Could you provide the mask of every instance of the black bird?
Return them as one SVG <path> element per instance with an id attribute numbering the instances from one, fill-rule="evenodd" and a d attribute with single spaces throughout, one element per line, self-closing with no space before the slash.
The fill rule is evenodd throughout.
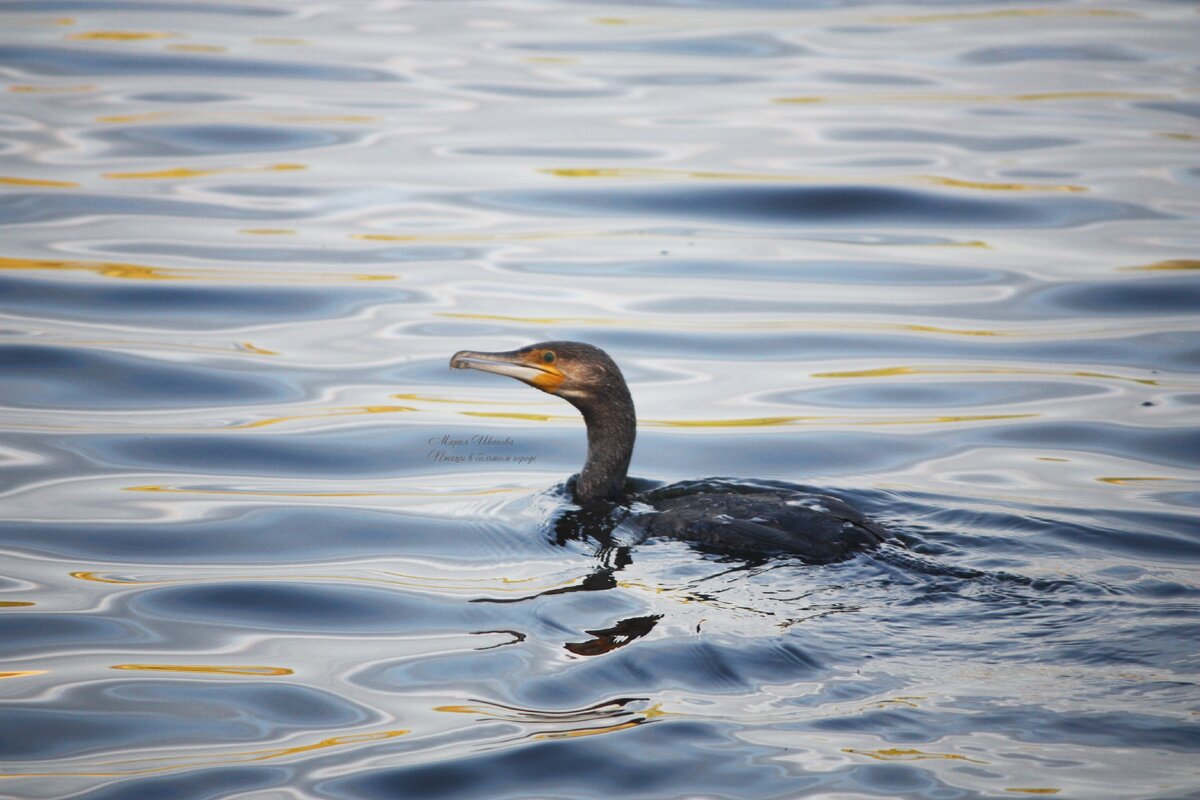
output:
<path id="1" fill-rule="evenodd" d="M 650 536 L 686 540 L 712 551 L 733 555 L 792 554 L 810 562 L 824 563 L 845 559 L 855 552 L 870 549 L 892 538 L 887 531 L 841 500 L 776 482 L 737 483 L 719 480 L 679 483 L 630 496 L 625 484 L 636 435 L 636 416 L 630 392 L 618 366 L 604 351 L 586 343 L 552 340 L 505 352 L 460 351 L 450 359 L 451 368 L 474 369 L 508 376 L 571 402 L 582 414 L 587 427 L 588 446 L 586 462 L 573 485 L 574 500 L 585 512 L 633 501 L 653 507 L 653 512 L 633 512 L 630 521 Z"/>

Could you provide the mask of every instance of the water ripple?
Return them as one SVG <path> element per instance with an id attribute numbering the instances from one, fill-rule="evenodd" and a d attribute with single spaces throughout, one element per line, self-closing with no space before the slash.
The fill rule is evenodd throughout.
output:
<path id="1" fill-rule="evenodd" d="M 41 46 L 10 45 L 0 46 L 0 63 L 28 74 L 53 76 L 152 75 L 172 75 L 194 77 L 225 77 L 290 79 L 346 82 L 379 81 L 395 82 L 401 80 L 400 75 L 376 69 L 304 62 L 285 62 L 253 59 L 221 58 L 176 54 L 151 54 Z M 236 13 L 236 6 L 221 6 L 221 10 L 230 9 Z"/>
<path id="2" fill-rule="evenodd" d="M 1013 227 L 1073 227 L 1108 220 L 1156 218 L 1159 214 L 1136 204 L 1087 198 L 989 200 L 883 187 L 792 187 L 748 185 L 716 188 L 707 186 L 576 190 L 542 189 L 519 192 L 497 191 L 473 195 L 472 200 L 486 207 L 516 212 L 567 215 L 636 217 L 646 215 L 713 222 L 771 226 L 859 225 Z"/>
<path id="3" fill-rule="evenodd" d="M 7 80 L 0 130 L 0 552 L 0 794 L 19 798 L 578 797 L 1192 797 L 1200 788 L 1194 769 L 1200 489 L 1197 209 L 1195 9 L 1177 3 L 882 5 L 874 0 L 665 0 L 601 10 L 578 2 L 355 4 L 101 0 L 0 2 L 0 68 Z M 626 522 L 582 526 L 566 487 L 588 448 L 580 415 L 565 402 L 492 375 L 448 370 L 448 355 L 463 348 L 503 350 L 550 338 L 593 341 L 619 362 L 639 408 L 631 486 L 801 487 L 845 498 L 894 534 L 886 546 L 834 564 L 732 557 L 645 535 Z"/>

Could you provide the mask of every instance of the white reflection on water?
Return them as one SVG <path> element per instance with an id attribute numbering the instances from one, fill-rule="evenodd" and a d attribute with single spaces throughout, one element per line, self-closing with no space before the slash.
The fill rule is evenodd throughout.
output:
<path id="1" fill-rule="evenodd" d="M 0 294 L 1 514 L 0 639 L 0 792 L 22 797 L 720 796 L 1157 797 L 1194 793 L 1195 687 L 1197 387 L 1196 16 L 1186 4 L 912 4 L 667 1 L 633 7 L 562 2 L 318 5 L 58 0 L 0 5 Z M 909 545 L 834 565 L 726 562 L 674 542 L 554 540 L 560 483 L 583 459 L 583 424 L 566 404 L 483 375 L 450 374 L 447 357 L 463 347 L 499 350 L 543 339 L 585 339 L 612 352 L 630 379 L 642 422 L 632 473 L 659 482 L 717 475 L 802 482 L 844 495 L 892 527 Z M 503 468 L 432 458 L 430 440 L 478 434 L 511 437 L 520 461 Z"/>

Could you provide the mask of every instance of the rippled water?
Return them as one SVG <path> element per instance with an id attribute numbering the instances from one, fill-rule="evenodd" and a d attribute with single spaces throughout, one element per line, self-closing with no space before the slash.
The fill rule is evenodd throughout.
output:
<path id="1" fill-rule="evenodd" d="M 1200 400 L 1196 6 L 1184 2 L 910 3 L 665 0 L 628 5 L 541 1 L 312 3 L 11 0 L 0 4 L 0 404 L 0 547 L 0 796 L 26 798 L 189 798 L 606 797 L 1183 797 L 1197 792 Z M 448 356 L 461 348 L 501 350 L 548 338 L 592 341 L 622 363 L 642 417 L 632 474 L 656 482 L 715 476 L 800 482 L 854 501 L 907 543 L 833 565 L 725 560 L 668 540 L 610 546 L 554 534 L 563 481 L 584 457 L 583 423 L 566 403 L 495 376 L 449 371 Z"/>

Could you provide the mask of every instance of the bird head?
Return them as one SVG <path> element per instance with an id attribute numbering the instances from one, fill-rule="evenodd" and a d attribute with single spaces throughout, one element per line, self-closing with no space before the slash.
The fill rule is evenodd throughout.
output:
<path id="1" fill-rule="evenodd" d="M 534 344 L 516 350 L 501 352 L 480 352 L 464 350 L 454 354 L 450 361 L 451 368 L 474 369 L 512 377 L 543 391 L 574 402 L 584 402 L 616 387 L 624 387 L 625 383 L 618 367 L 604 351 L 586 343 L 563 341 L 553 341 Z"/>

